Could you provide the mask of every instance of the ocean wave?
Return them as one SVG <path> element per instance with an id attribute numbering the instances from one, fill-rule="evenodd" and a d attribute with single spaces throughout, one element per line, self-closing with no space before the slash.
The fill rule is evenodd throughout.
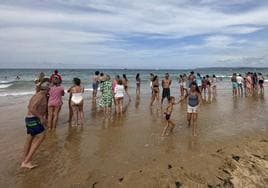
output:
<path id="1" fill-rule="evenodd" d="M 15 96 L 22 96 L 31 95 L 35 93 L 35 91 L 31 91 L 27 92 L 15 92 L 5 93 L 7 92 L 3 93 L 0 93 L 0 97 Z"/>
<path id="2" fill-rule="evenodd" d="M 0 84 L 0 89 L 4 89 L 9 87 L 13 85 L 14 84 Z"/>

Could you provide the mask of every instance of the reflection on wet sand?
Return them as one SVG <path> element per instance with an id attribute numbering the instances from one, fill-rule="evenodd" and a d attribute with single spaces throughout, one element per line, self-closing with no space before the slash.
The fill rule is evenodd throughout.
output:
<path id="1" fill-rule="evenodd" d="M 267 126 L 268 118 L 266 114 L 268 106 L 264 95 L 253 97 L 233 98 L 230 94 L 218 93 L 217 96 L 207 96 L 201 106 L 197 123 L 198 137 L 192 137 L 191 128 L 187 127 L 186 110 L 188 105 L 184 102 L 175 106 L 172 117 L 176 123 L 174 133 L 166 137 L 160 137 L 165 121 L 162 111 L 155 106 L 150 107 L 150 94 L 138 97 L 129 103 L 125 100 L 123 116 L 117 116 L 113 113 L 110 119 L 105 117 L 95 101 L 90 101 L 85 111 L 86 117 L 85 127 L 70 127 L 64 123 L 69 116 L 62 117 L 56 132 L 47 132 L 47 138 L 34 159 L 40 166 L 32 171 L 19 169 L 19 163 L 13 162 L 21 159 L 17 152 L 22 150 L 20 141 L 24 140 L 23 127 L 17 128 L 16 125 L 21 124 L 21 118 L 14 119 L 8 119 L 8 111 L 3 111 L 2 115 L 4 120 L 3 127 L 7 135 L 2 132 L 1 153 L 1 159 L 6 162 L 0 166 L 4 169 L 0 179 L 1 187 L 34 187 L 93 187 L 152 187 L 163 187 L 167 184 L 174 187 L 177 181 L 188 187 L 213 185 L 224 183 L 215 176 L 225 179 L 227 175 L 218 170 L 223 166 L 225 171 L 230 169 L 223 164 L 229 164 L 226 158 L 232 160 L 232 154 L 244 156 L 243 151 L 255 154 L 263 158 L 268 152 L 263 148 L 267 148 Z M 256 159 L 256 164 L 267 164 L 264 159 Z M 22 106 L 19 112 L 22 117 L 25 112 Z M 68 114 L 68 108 L 63 108 L 62 114 Z M 262 169 L 260 175 L 268 174 Z M 233 165 L 242 165 L 236 161 Z M 11 144 L 15 149 L 9 149 Z M 249 144 L 254 140 L 253 146 Z M 18 108 L 14 105 L 13 110 Z M 243 140 L 247 135 L 248 139 Z"/>

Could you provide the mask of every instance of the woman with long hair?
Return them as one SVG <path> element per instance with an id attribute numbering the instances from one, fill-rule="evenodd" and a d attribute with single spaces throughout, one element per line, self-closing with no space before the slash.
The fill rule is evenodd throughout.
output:
<path id="1" fill-rule="evenodd" d="M 125 73 L 124 75 L 123 73 L 123 79 L 122 80 L 125 90 L 125 92 L 128 97 L 129 101 L 131 101 L 131 98 L 128 92 L 128 80 Z"/>
<path id="2" fill-rule="evenodd" d="M 193 136 L 197 136 L 197 130 L 196 132 L 197 127 L 197 123 L 198 111 L 200 104 L 201 106 L 202 99 L 200 91 L 198 86 L 196 82 L 192 82 L 190 89 L 188 93 L 185 97 L 186 99 L 187 97 L 187 116 L 188 126 L 192 126 L 192 134 Z"/>
<path id="3" fill-rule="evenodd" d="M 151 105 L 150 103 L 151 107 L 156 100 L 157 103 L 157 107 L 159 104 L 159 99 L 160 101 L 159 92 L 160 92 L 159 87 L 159 82 L 158 77 L 156 74 L 152 80 L 152 92 Z"/>
<path id="4" fill-rule="evenodd" d="M 136 95 L 139 96 L 140 96 L 140 86 L 141 82 L 140 75 L 141 74 L 137 73 L 136 78 Z"/>

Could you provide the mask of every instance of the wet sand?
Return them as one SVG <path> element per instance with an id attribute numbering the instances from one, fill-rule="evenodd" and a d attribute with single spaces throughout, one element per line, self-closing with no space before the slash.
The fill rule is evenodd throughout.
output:
<path id="1" fill-rule="evenodd" d="M 24 118 L 29 97 L 25 98 L 16 98 L 10 106 L 1 106 L 0 146 L 0 187 L 96 187 L 142 187 L 146 188 L 165 187 L 175 188 L 184 187 L 268 187 L 268 110 L 267 96 L 247 98 L 232 98 L 229 92 L 219 92 L 217 97 L 204 102 L 200 110 L 198 121 L 198 137 L 192 137 L 191 129 L 187 127 L 186 116 L 186 103 L 175 106 L 172 116 L 176 123 L 174 134 L 164 138 L 160 136 L 165 122 L 161 111 L 149 107 L 149 93 L 142 94 L 142 99 L 135 98 L 125 107 L 126 113 L 121 117 L 113 116 L 110 120 L 103 117 L 102 113 L 98 112 L 91 100 L 87 98 L 85 109 L 86 123 L 83 129 L 79 128 L 70 128 L 67 123 L 68 117 L 67 95 L 60 115 L 59 124 L 55 132 L 47 132 L 46 140 L 41 146 L 34 157 L 34 161 L 40 165 L 34 170 L 20 169 L 20 161 L 26 136 Z"/>

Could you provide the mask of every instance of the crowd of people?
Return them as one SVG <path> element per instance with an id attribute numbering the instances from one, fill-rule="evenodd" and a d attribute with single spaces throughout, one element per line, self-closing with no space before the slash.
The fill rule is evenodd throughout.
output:
<path id="1" fill-rule="evenodd" d="M 262 73 L 259 73 L 247 72 L 244 77 L 240 74 L 234 73 L 233 74 L 231 78 L 233 95 L 234 97 L 239 96 L 243 96 L 243 95 L 247 96 L 251 96 L 255 93 L 253 92 L 259 93 L 263 93 L 264 91 L 264 75 L 263 77 Z"/>
<path id="2" fill-rule="evenodd" d="M 177 82 L 179 86 L 180 96 L 177 102 L 175 97 L 171 95 L 170 89 L 172 84 L 172 80 L 168 72 L 166 73 L 160 84 L 158 75 L 150 74 L 151 99 L 150 104 L 151 108 L 164 109 L 164 116 L 166 124 L 162 132 L 162 136 L 169 135 L 173 130 L 175 126 L 175 122 L 171 118 L 173 110 L 173 106 L 187 100 L 187 116 L 188 126 L 192 128 L 192 135 L 197 136 L 197 124 L 198 110 L 205 96 L 216 95 L 217 85 L 217 79 L 215 75 L 206 75 L 202 76 L 198 73 L 196 74 L 192 71 L 189 75 L 183 74 L 179 75 Z M 28 112 L 25 120 L 27 131 L 27 138 L 24 150 L 23 162 L 21 163 L 21 167 L 30 168 L 35 168 L 31 161 L 33 155 L 44 139 L 45 126 L 49 130 L 56 130 L 59 115 L 63 102 L 62 98 L 65 94 L 64 89 L 61 85 L 62 78 L 56 69 L 50 78 L 46 78 L 44 73 L 40 73 L 39 77 L 35 80 L 36 88 L 36 92 L 30 100 L 28 107 Z M 115 115 L 120 116 L 124 113 L 123 108 L 125 100 L 131 101 L 131 97 L 129 93 L 128 79 L 126 75 L 116 75 L 113 79 L 107 74 L 96 71 L 92 77 L 92 100 L 98 103 L 99 108 L 103 111 L 105 118 L 110 118 L 113 113 L 112 105 L 115 105 Z M 69 104 L 69 124 L 74 127 L 80 126 L 82 127 L 85 121 L 83 108 L 84 104 L 84 89 L 79 78 L 75 77 L 73 80 L 73 84 L 67 91 L 69 94 L 68 106 Z M 264 78 L 261 73 L 247 73 L 244 78 L 239 74 L 234 73 L 231 79 L 233 90 L 233 96 L 242 95 L 251 96 L 255 90 L 263 92 L 263 88 Z M 141 82 L 140 73 L 136 74 L 136 94 L 139 98 L 141 91 Z M 163 107 L 165 100 L 167 100 L 167 105 Z M 159 92 L 162 87 L 162 93 Z M 98 90 L 101 93 L 98 95 Z"/>

